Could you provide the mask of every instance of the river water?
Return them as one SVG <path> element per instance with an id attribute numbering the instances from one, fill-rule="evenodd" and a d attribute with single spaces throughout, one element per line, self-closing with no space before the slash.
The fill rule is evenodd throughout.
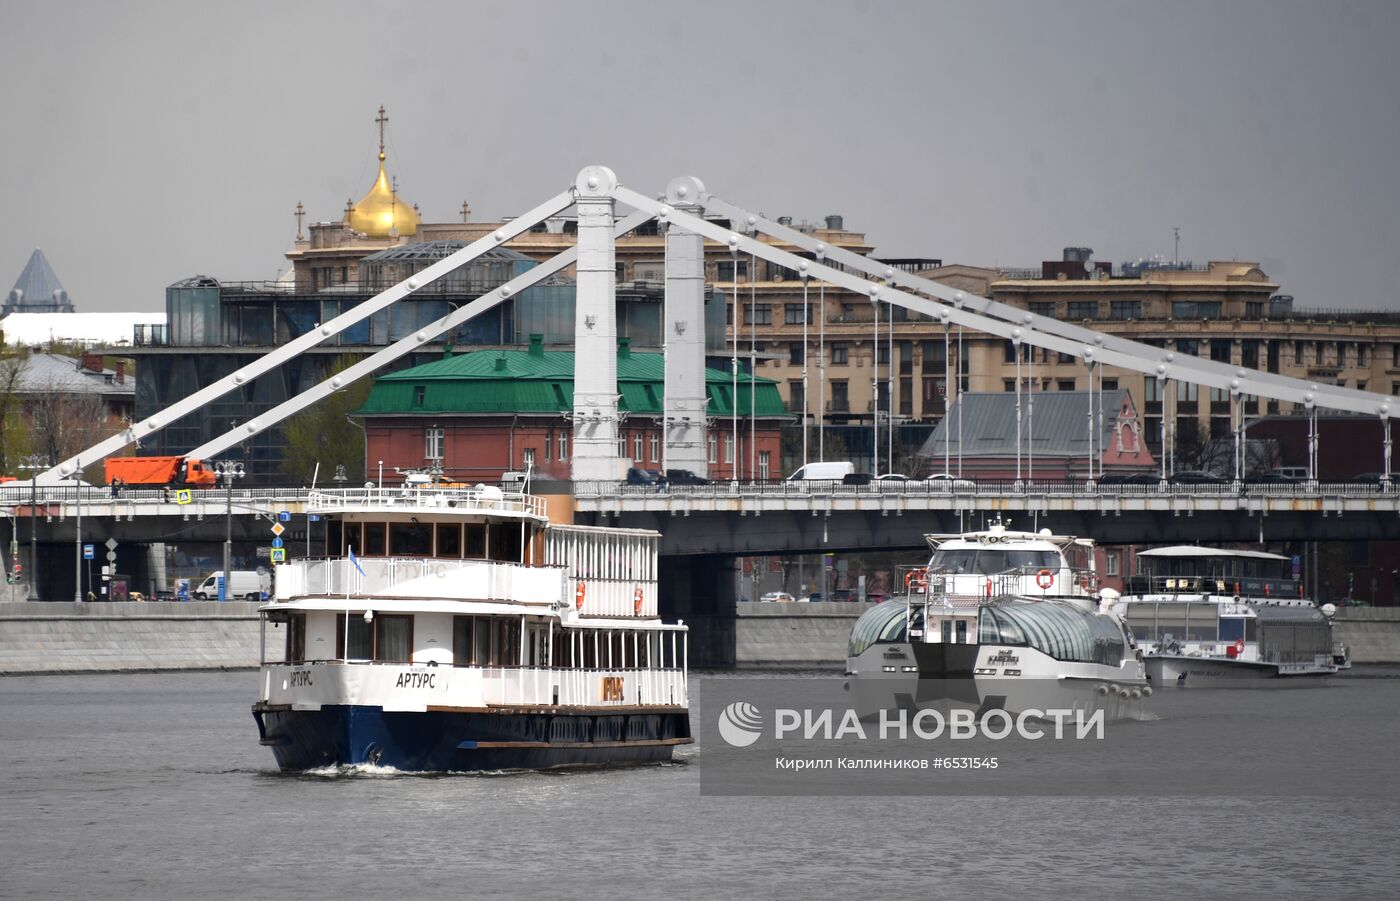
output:
<path id="1" fill-rule="evenodd" d="M 1332 687 L 1290 690 L 1289 706 L 1325 767 L 1350 767 L 1377 790 L 1335 798 L 1297 798 L 1294 785 L 1260 797 L 716 797 L 701 794 L 704 744 L 684 750 L 672 766 L 429 778 L 389 773 L 279 774 L 248 712 L 258 684 L 253 672 L 0 678 L 0 898 L 290 898 L 659 897 L 906 898 L 1393 898 L 1400 889 L 1395 747 L 1400 677 L 1375 670 L 1345 677 Z M 1179 705 L 1150 727 L 1173 731 L 1219 727 L 1197 721 Z M 716 676 L 692 677 L 695 696 Z M 1259 766 L 1269 767 L 1270 749 L 1260 748 Z"/>

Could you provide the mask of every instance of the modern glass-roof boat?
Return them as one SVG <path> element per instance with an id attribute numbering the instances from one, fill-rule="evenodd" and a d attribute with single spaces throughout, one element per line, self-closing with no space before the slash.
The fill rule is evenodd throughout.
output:
<path id="1" fill-rule="evenodd" d="M 1175 546 L 1140 551 L 1136 556 L 1136 573 L 1127 579 L 1121 601 L 1125 617 L 1144 651 L 1148 675 L 1154 685 L 1218 685 L 1293 677 L 1326 676 L 1350 665 L 1348 650 L 1334 639 L 1331 620 L 1336 607 L 1318 605 L 1303 596 L 1301 581 L 1292 574 L 1290 557 L 1265 552 L 1192 546 Z"/>
<path id="2" fill-rule="evenodd" d="M 657 618 L 657 532 L 644 530 L 586 527 L 550 522 L 546 499 L 487 486 L 459 490 L 405 484 L 404 488 L 314 492 L 308 510 L 327 519 L 327 556 L 277 566 L 274 602 L 261 608 L 263 639 L 260 697 L 252 709 L 262 738 L 283 770 L 367 764 L 412 771 L 463 771 L 668 761 L 675 746 L 691 742 L 686 681 L 687 629 Z"/>
<path id="3" fill-rule="evenodd" d="M 905 597 L 885 602 L 861 615 L 852 630 L 847 655 L 847 687 L 855 692 L 857 708 L 866 716 L 891 707 L 959 705 L 980 709 L 1104 711 L 1110 719 L 1122 716 L 1150 689 L 1130 634 L 1110 601 L 1098 599 L 1092 541 L 1048 532 L 1018 532 L 997 524 L 979 532 L 926 536 L 933 553 L 926 566 L 905 570 Z"/>

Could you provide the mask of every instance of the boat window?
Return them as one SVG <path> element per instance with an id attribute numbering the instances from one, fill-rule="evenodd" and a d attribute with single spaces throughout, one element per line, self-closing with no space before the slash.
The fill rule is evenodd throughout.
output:
<path id="1" fill-rule="evenodd" d="M 344 543 L 340 549 L 340 554 L 346 554 L 349 549 L 355 549 L 359 554 L 363 554 L 364 548 L 361 523 L 355 522 L 348 522 L 343 524 L 343 535 Z"/>
<path id="2" fill-rule="evenodd" d="M 1219 642 L 1232 642 L 1243 639 L 1245 631 L 1243 618 L 1227 617 L 1219 619 Z"/>
<path id="3" fill-rule="evenodd" d="M 983 609 L 981 616 L 994 619 L 998 634 L 1006 633 L 1008 638 L 1014 638 L 1018 629 L 1022 640 L 1014 643 L 1028 645 L 1058 660 L 1118 665 L 1123 659 L 1125 643 L 1123 634 L 1115 619 L 1099 614 L 1083 612 L 1071 607 L 1049 602 L 1010 604 Z M 983 631 L 991 631 L 984 618 Z"/>
<path id="4" fill-rule="evenodd" d="M 958 619 L 955 624 L 956 634 L 956 642 L 966 644 L 968 635 L 968 621 L 963 619 Z"/>
<path id="5" fill-rule="evenodd" d="M 439 557 L 458 559 L 461 555 L 461 524 L 443 524 L 437 525 L 437 537 L 435 555 Z"/>
<path id="6" fill-rule="evenodd" d="M 465 527 L 465 549 L 464 558 L 469 559 L 486 559 L 486 524 L 468 523 Z"/>
<path id="7" fill-rule="evenodd" d="M 385 523 L 364 523 L 364 556 L 384 556 L 386 552 L 386 532 Z"/>
<path id="8" fill-rule="evenodd" d="M 472 635 L 472 661 L 474 665 L 481 666 L 489 665 L 491 661 L 491 641 L 492 635 L 487 618 L 475 617 Z"/>
<path id="9" fill-rule="evenodd" d="M 406 663 L 412 660 L 412 645 L 413 617 L 408 615 L 397 615 L 377 614 L 374 621 L 376 635 L 374 660 L 385 662 Z"/>
<path id="10" fill-rule="evenodd" d="M 338 519 L 332 519 L 327 522 L 326 543 L 326 554 L 331 555 L 344 555 L 343 523 Z"/>
<path id="11" fill-rule="evenodd" d="M 999 574 L 1018 568 L 1049 569 L 1057 571 L 1064 565 L 1059 553 L 1053 550 L 1003 549 L 967 549 L 935 550 L 929 565 L 931 569 L 940 570 L 953 574 Z"/>
<path id="12" fill-rule="evenodd" d="M 946 619 L 941 622 L 941 638 L 943 643 L 947 644 L 951 644 L 953 639 L 953 632 L 952 621 Z"/>
<path id="13" fill-rule="evenodd" d="M 1185 634 L 1186 640 L 1214 642 L 1218 640 L 1217 611 L 1213 605 L 1199 605 L 1186 605 L 1192 608 Z"/>
<path id="14" fill-rule="evenodd" d="M 429 526 L 413 522 L 397 522 L 389 524 L 390 543 L 388 552 L 392 556 L 405 556 L 420 557 L 432 555 L 432 533 Z"/>
<path id="15" fill-rule="evenodd" d="M 1049 569 L 1057 572 L 1063 565 L 1061 557 L 1058 552 L 1050 550 L 1016 550 L 1012 549 L 1007 551 L 1008 562 L 1012 568 Z"/>
<path id="16" fill-rule="evenodd" d="M 337 616 L 337 638 L 334 653 L 336 659 L 360 660 L 365 661 L 372 659 L 373 653 L 373 629 L 370 623 L 365 622 L 362 613 L 353 612 Z M 347 619 L 348 621 L 348 638 L 347 635 Z"/>
<path id="17" fill-rule="evenodd" d="M 893 603 L 879 604 L 862 614 L 852 629 L 848 647 L 848 656 L 855 657 L 863 652 L 871 645 L 877 642 L 894 642 L 906 640 L 907 634 L 907 609 L 903 604 Z"/>
<path id="18" fill-rule="evenodd" d="M 469 616 L 454 616 L 453 621 L 453 662 L 455 666 L 466 666 L 472 664 L 472 630 L 473 618 Z"/>

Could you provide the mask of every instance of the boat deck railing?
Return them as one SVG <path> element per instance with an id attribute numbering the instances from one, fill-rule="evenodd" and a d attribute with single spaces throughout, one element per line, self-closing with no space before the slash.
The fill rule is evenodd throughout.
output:
<path id="1" fill-rule="evenodd" d="M 276 600 L 283 601 L 306 597 L 387 596 L 422 598 L 447 598 L 512 601 L 521 603 L 554 604 L 565 597 L 565 571 L 563 567 L 480 560 L 441 559 L 414 557 L 360 557 L 355 560 L 334 558 L 292 561 L 277 567 Z"/>

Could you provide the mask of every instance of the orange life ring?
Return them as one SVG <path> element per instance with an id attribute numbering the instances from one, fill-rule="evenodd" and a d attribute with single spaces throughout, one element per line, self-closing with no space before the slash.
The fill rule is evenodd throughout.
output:
<path id="1" fill-rule="evenodd" d="M 581 610 L 584 604 L 586 589 L 586 583 L 581 580 L 577 585 L 575 602 L 576 604 L 576 609 Z"/>
<path id="2" fill-rule="evenodd" d="M 927 591 L 928 581 L 927 570 L 913 570 L 906 574 L 906 589 L 912 592 L 923 593 Z"/>
<path id="3" fill-rule="evenodd" d="M 640 586 L 636 586 L 634 593 L 634 614 L 639 615 L 641 614 L 643 603 L 643 590 Z"/>
<path id="4" fill-rule="evenodd" d="M 1243 639 L 1237 639 L 1234 644 L 1235 653 L 1237 657 L 1242 654 L 1245 648 L 1245 643 Z"/>
<path id="5" fill-rule="evenodd" d="M 1043 590 L 1047 590 L 1052 587 L 1054 580 L 1054 575 L 1052 571 L 1048 569 L 1042 568 L 1037 573 L 1035 578 L 1037 586 Z"/>

